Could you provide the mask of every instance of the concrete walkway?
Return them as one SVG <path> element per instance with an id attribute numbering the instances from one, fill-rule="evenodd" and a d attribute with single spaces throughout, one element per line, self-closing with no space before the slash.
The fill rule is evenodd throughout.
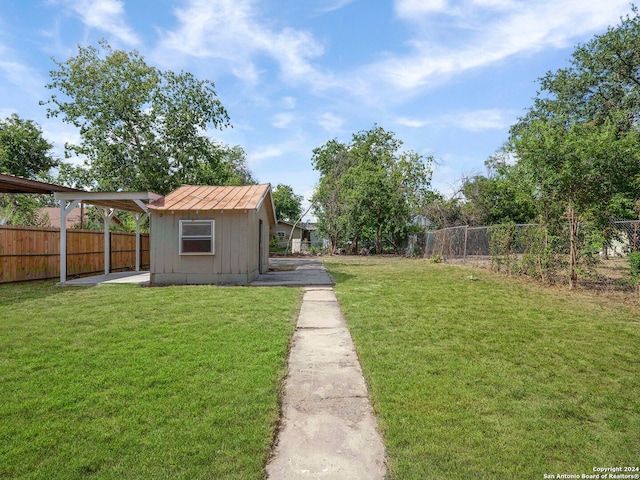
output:
<path id="1" fill-rule="evenodd" d="M 353 344 L 332 288 L 306 288 L 297 327 L 292 342 L 283 402 L 283 417 L 274 456 L 267 466 L 267 473 L 270 480 L 326 479 L 373 480 L 385 478 L 386 471 L 384 447 L 368 397 L 366 386 Z"/>

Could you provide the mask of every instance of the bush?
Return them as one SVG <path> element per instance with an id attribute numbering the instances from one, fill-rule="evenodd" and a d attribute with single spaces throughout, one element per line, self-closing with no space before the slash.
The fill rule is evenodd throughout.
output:
<path id="1" fill-rule="evenodd" d="M 636 283 L 640 283 L 640 251 L 634 251 L 636 252 L 631 252 L 628 256 L 630 266 L 631 276 Z"/>

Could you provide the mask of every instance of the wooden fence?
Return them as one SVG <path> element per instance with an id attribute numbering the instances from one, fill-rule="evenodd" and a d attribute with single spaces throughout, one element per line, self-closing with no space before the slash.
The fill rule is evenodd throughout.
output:
<path id="1" fill-rule="evenodd" d="M 60 272 L 60 229 L 16 226 L 0 226 L 0 283 L 59 278 Z M 67 233 L 67 277 L 104 273 L 104 233 L 100 231 L 69 229 Z M 120 271 L 133 270 L 135 266 L 135 233 L 110 232 L 110 257 L 111 271 Z M 149 250 L 149 234 L 141 234 L 141 258 L 140 265 L 142 269 L 148 268 L 150 263 Z"/>

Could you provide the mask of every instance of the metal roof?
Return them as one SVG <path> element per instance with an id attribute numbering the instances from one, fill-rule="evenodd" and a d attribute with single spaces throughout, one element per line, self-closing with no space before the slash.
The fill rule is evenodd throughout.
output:
<path id="1" fill-rule="evenodd" d="M 0 173 L 0 193 L 6 193 L 15 194 L 19 193 L 36 194 L 54 194 L 56 199 L 68 201 L 79 200 L 87 204 L 134 212 L 146 212 L 145 203 L 159 199 L 160 195 L 150 192 L 89 192 L 73 188 L 34 180 L 12 175 Z"/>
<path id="2" fill-rule="evenodd" d="M 0 173 L 0 193 L 13 193 L 50 194 L 56 192 L 80 192 L 81 190 L 34 180 L 12 175 Z"/>
<path id="3" fill-rule="evenodd" d="M 258 210 L 265 203 L 269 224 L 276 224 L 275 208 L 270 184 L 262 184 L 260 185 L 238 186 L 201 186 L 185 185 L 148 205 L 149 211 L 221 211 L 228 210 L 239 211 Z"/>
<path id="4" fill-rule="evenodd" d="M 181 187 L 149 205 L 149 209 L 160 211 L 197 211 L 246 210 L 257 210 L 270 192 L 270 183 L 261 185 L 239 186 L 194 186 L 186 185 Z"/>

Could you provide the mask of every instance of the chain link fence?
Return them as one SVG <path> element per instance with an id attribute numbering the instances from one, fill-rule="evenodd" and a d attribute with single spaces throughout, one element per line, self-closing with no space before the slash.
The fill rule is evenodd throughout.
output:
<path id="1" fill-rule="evenodd" d="M 511 274 L 524 274 L 553 282 L 565 275 L 569 248 L 567 225 L 556 225 L 552 233 L 544 226 L 537 224 L 502 225 L 474 227 L 461 226 L 432 231 L 410 237 L 406 251 L 408 256 L 419 256 L 449 263 L 460 263 L 489 268 Z M 630 286 L 630 270 L 626 256 L 631 252 L 640 251 L 640 221 L 613 219 L 603 225 L 581 224 L 579 229 L 580 259 L 580 273 L 583 283 L 626 288 Z"/>

